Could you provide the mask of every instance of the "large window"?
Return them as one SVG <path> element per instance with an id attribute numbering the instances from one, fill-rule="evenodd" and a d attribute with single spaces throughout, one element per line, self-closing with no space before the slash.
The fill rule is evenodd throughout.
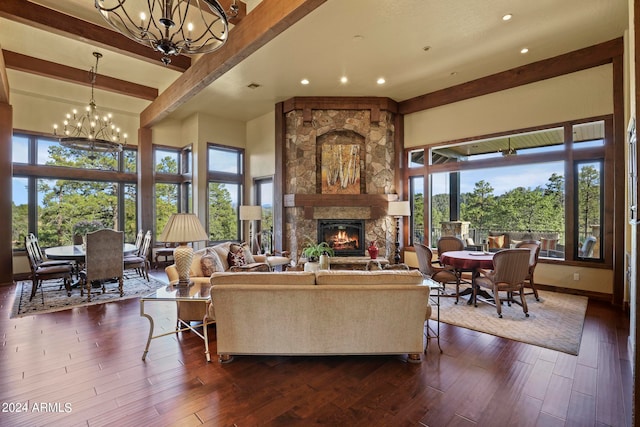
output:
<path id="1" fill-rule="evenodd" d="M 23 249 L 25 234 L 34 232 L 43 246 L 71 244 L 75 230 L 81 223 L 89 221 L 107 227 L 125 231 L 127 241 L 135 240 L 136 216 L 136 151 L 127 149 L 120 153 L 91 153 L 86 151 L 70 149 L 59 145 L 56 140 L 35 135 L 15 134 L 13 140 L 13 176 L 12 237 L 14 249 Z"/>
<path id="2" fill-rule="evenodd" d="M 192 160 L 191 147 L 179 148 L 159 146 L 154 146 L 154 159 L 155 181 L 154 191 L 155 197 L 155 235 L 160 235 L 172 214 L 180 212 L 192 212 L 191 172 L 191 164 Z"/>
<path id="3" fill-rule="evenodd" d="M 259 223 L 260 229 L 256 232 L 260 233 L 260 249 L 262 253 L 274 253 L 273 230 L 273 210 L 274 198 L 273 177 L 254 179 L 255 196 L 256 198 L 256 204 L 262 206 L 262 217 Z"/>
<path id="4" fill-rule="evenodd" d="M 238 217 L 238 207 L 243 203 L 244 161 L 244 150 L 236 148 L 210 144 L 208 148 L 208 230 L 211 241 L 242 240 Z"/>
<path id="5" fill-rule="evenodd" d="M 611 135 L 612 119 L 606 118 L 563 124 L 540 129 L 429 147 L 412 149 L 406 151 L 409 167 L 409 193 L 413 206 L 413 218 L 410 237 L 414 241 L 429 241 L 434 247 L 444 228 L 443 223 L 459 222 L 460 237 L 468 238 L 478 245 L 492 236 L 508 235 L 511 246 L 522 240 L 534 239 L 540 241 L 542 248 L 541 257 L 551 260 L 600 261 L 605 259 L 605 229 L 612 229 L 602 212 L 607 196 L 603 190 L 606 176 L 605 163 L 607 135 Z M 424 178 L 428 179 L 428 204 L 423 208 Z M 566 212 L 574 212 L 570 218 Z"/>

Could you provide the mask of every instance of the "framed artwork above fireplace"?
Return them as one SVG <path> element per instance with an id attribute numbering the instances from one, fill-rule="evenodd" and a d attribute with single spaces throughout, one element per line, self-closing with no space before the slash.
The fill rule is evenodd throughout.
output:
<path id="1" fill-rule="evenodd" d="M 323 144 L 322 149 L 322 194 L 360 194 L 360 146 L 357 144 Z"/>

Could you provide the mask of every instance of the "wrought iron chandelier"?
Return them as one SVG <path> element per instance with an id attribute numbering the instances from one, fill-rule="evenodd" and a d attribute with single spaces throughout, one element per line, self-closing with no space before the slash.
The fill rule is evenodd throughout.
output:
<path id="1" fill-rule="evenodd" d="M 228 33 L 228 20 L 224 10 L 216 0 L 95 0 L 95 6 L 100 12 L 103 18 L 114 28 L 121 33 L 139 43 L 149 46 L 163 55 L 162 61 L 166 66 L 171 62 L 170 55 L 209 53 L 219 48 L 226 42 Z M 238 12 L 238 7 L 234 0 L 228 12 L 234 17 Z"/>
<path id="2" fill-rule="evenodd" d="M 91 98 L 88 105 L 85 109 L 84 113 L 79 114 L 78 110 L 74 109 L 72 112 L 67 114 L 63 124 L 63 131 L 59 138 L 61 145 L 70 148 L 84 150 L 93 152 L 91 158 L 95 152 L 118 152 L 122 151 L 121 137 L 126 145 L 127 133 L 121 134 L 120 128 L 113 123 L 111 113 L 103 114 L 98 111 L 94 98 L 94 87 L 98 69 L 98 63 L 102 55 L 99 51 L 92 54 L 96 59 L 95 65 L 89 72 L 89 79 L 91 86 Z M 58 136 L 58 125 L 54 124 L 54 135 Z"/>

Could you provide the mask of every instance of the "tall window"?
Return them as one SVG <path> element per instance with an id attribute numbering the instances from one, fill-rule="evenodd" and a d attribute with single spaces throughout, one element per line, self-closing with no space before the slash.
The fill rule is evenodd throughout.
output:
<path id="1" fill-rule="evenodd" d="M 270 178 L 262 178 L 254 180 L 256 203 L 262 207 L 262 218 L 260 222 L 260 228 L 259 232 L 261 237 L 260 242 L 262 253 L 273 253 L 273 206 L 274 202 L 273 185 L 273 178 L 269 177 Z"/>
<path id="2" fill-rule="evenodd" d="M 135 172 L 136 150 L 125 149 L 122 153 L 98 153 L 94 155 L 86 151 L 70 149 L 59 145 L 56 140 L 35 135 L 15 134 L 13 140 L 13 180 L 12 233 L 13 247 L 21 250 L 24 246 L 24 236 L 30 232 L 34 232 L 43 246 L 72 244 L 74 231 L 84 222 L 93 222 L 101 226 L 125 231 L 127 241 L 135 240 L 136 208 L 136 177 Z"/>
<path id="3" fill-rule="evenodd" d="M 211 144 L 208 148 L 208 229 L 211 241 L 241 240 L 238 216 L 238 207 L 242 202 L 244 175 L 244 150 L 236 148 Z"/>
<path id="4" fill-rule="evenodd" d="M 604 191 L 606 135 L 611 135 L 612 119 L 608 117 L 603 119 L 587 120 L 530 131 L 417 149 L 407 150 L 410 197 L 413 203 L 414 220 L 411 229 L 412 239 L 419 241 L 423 227 L 433 247 L 440 236 L 443 222 L 458 221 L 469 226 L 468 234 L 459 236 L 472 238 L 478 245 L 490 235 L 509 234 L 512 246 L 519 240 L 534 239 L 541 241 L 541 257 L 560 261 L 565 259 L 600 261 L 605 257 L 603 237 L 604 230 L 613 227 L 601 213 L 607 196 Z M 420 206 L 422 194 L 421 180 L 428 176 L 429 204 L 425 210 Z M 565 216 L 568 208 L 575 214 L 571 219 Z M 420 219 L 424 212 L 429 220 L 422 224 Z M 571 194 L 574 200 L 567 200 L 567 194 Z"/>

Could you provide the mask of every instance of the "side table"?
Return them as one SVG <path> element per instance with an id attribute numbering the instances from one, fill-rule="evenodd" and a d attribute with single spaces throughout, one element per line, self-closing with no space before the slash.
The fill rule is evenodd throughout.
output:
<path id="1" fill-rule="evenodd" d="M 444 285 L 429 278 L 425 278 L 422 284 L 429 286 L 430 290 L 429 299 L 430 303 L 436 310 L 436 329 L 434 330 L 429 323 L 429 318 L 427 321 L 427 344 L 424 351 L 426 355 L 428 347 L 429 340 L 434 337 L 436 338 L 437 344 L 441 354 L 443 352 L 440 343 L 440 297 L 445 290 Z"/>
<path id="2" fill-rule="evenodd" d="M 140 315 L 147 318 L 150 323 L 150 329 L 145 349 L 142 356 L 142 360 L 145 360 L 150 346 L 151 340 L 157 338 L 184 331 L 189 330 L 193 332 L 204 340 L 206 361 L 210 363 L 210 357 L 207 327 L 216 321 L 208 319 L 208 308 L 211 303 L 210 284 L 195 283 L 185 287 L 179 287 L 171 284 L 152 293 L 140 298 Z M 205 314 L 202 320 L 202 333 L 195 327 L 191 326 L 190 322 L 178 318 L 177 325 L 175 331 L 168 332 L 157 335 L 153 335 L 154 331 L 154 320 L 152 316 L 145 312 L 145 303 L 154 302 L 159 301 L 172 301 L 181 304 L 194 304 L 201 305 Z"/>

